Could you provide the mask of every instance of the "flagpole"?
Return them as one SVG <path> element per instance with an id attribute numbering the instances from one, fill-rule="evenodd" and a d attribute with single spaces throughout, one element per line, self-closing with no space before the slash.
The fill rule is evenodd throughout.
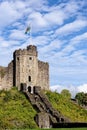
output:
<path id="1" fill-rule="evenodd" d="M 32 45 L 32 26 L 33 25 L 29 24 L 26 29 L 25 34 L 27 34 L 27 35 L 29 39 L 29 43 L 27 43 Z"/>
<path id="2" fill-rule="evenodd" d="M 32 46 L 32 24 L 30 24 L 30 43 Z"/>

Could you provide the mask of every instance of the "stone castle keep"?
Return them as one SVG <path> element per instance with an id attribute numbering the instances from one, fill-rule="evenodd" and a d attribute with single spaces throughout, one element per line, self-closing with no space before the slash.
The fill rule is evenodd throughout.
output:
<path id="1" fill-rule="evenodd" d="M 22 49 L 16 50 L 13 54 L 13 59 L 8 65 L 8 67 L 0 67 L 0 89 L 9 89 L 13 86 L 17 86 L 19 91 L 23 89 L 21 85 L 25 83 L 27 87 L 26 89 L 29 91 L 33 92 L 33 87 L 36 86 L 41 86 L 41 89 L 48 90 L 49 88 L 49 66 L 47 62 L 46 63 L 39 60 L 38 61 L 38 56 L 37 47 L 33 45 L 28 45 L 26 49 L 20 50 Z"/>
<path id="2" fill-rule="evenodd" d="M 61 124 L 61 123 L 70 122 L 67 118 L 62 115 L 61 114 L 61 113 L 53 108 L 50 102 L 42 90 L 49 90 L 49 64 L 38 60 L 38 56 L 37 47 L 33 45 L 30 45 L 26 47 L 28 48 L 21 50 L 23 49 L 16 50 L 13 54 L 13 59 L 8 65 L 8 67 L 0 67 L 0 89 L 3 89 L 8 90 L 12 87 L 14 86 L 18 87 L 18 90 L 23 92 L 26 97 L 30 102 L 33 107 L 37 112 L 36 117 L 35 115 L 34 119 L 37 124 L 39 128 L 52 128 L 50 127 L 57 128 L 54 126 Z"/>

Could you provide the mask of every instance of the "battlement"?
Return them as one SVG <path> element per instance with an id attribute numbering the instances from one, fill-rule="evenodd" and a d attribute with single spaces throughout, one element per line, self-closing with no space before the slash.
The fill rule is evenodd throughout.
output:
<path id="1" fill-rule="evenodd" d="M 27 45 L 27 51 L 29 55 L 32 54 L 35 56 L 38 56 L 37 47 L 33 45 L 29 45 L 28 47 Z"/>
<path id="2" fill-rule="evenodd" d="M 17 50 L 13 53 L 18 56 L 19 55 L 27 55 L 27 53 L 26 49 L 22 49 L 24 50 L 21 49 Z"/>
<path id="3" fill-rule="evenodd" d="M 37 56 L 37 54 L 38 56 L 37 47 L 33 45 L 29 45 L 29 46 L 26 47 L 28 48 L 21 50 L 23 49 L 16 50 L 14 53 L 14 55 L 18 55 L 16 56 L 21 55 L 30 55 Z"/>
<path id="4" fill-rule="evenodd" d="M 49 66 L 48 62 L 45 62 L 38 60 L 38 65 L 40 70 L 44 70 L 43 69 L 47 70 L 49 67 Z"/>
<path id="5" fill-rule="evenodd" d="M 37 47 L 33 45 L 29 45 L 28 47 L 27 45 L 27 50 L 33 51 L 37 51 Z"/>

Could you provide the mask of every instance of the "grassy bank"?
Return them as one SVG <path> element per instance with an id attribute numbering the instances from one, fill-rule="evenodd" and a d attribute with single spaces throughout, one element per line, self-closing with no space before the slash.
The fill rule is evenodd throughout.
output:
<path id="1" fill-rule="evenodd" d="M 37 126 L 34 120 L 34 116 L 36 115 L 36 112 L 31 105 L 24 95 L 25 94 L 23 94 L 19 92 L 14 88 L 12 90 L 8 91 L 0 91 L 0 130 L 3 129 L 14 129 L 12 128 L 16 129 L 21 128 L 19 129 L 32 128 L 37 128 Z"/>
<path id="2" fill-rule="evenodd" d="M 51 91 L 47 92 L 46 94 L 48 97 L 54 108 L 58 110 L 58 112 L 59 110 L 61 114 L 69 118 L 71 121 L 76 122 L 87 122 L 87 110 L 85 110 L 80 106 L 79 105 L 74 103 L 70 100 L 66 98 L 62 95 L 55 92 L 49 92 Z"/>
<path id="3" fill-rule="evenodd" d="M 27 130 L 34 130 L 34 128 L 36 128 L 35 130 L 40 130 L 34 120 L 34 118 L 37 112 L 34 110 L 30 103 L 26 98 L 24 94 L 20 92 L 18 92 L 16 88 L 14 88 L 9 91 L 0 91 L 0 130 L 9 129 L 20 129 L 20 130 L 28 128 Z M 54 108 L 55 108 L 59 111 L 64 115 L 72 120 L 72 121 L 87 122 L 87 111 L 83 109 L 77 105 L 72 103 L 71 101 L 66 99 L 61 95 L 57 93 L 48 92 L 46 93 L 48 97 Z M 72 130 L 87 130 L 84 128 L 80 128 L 76 129 L 74 128 L 69 129 Z M 67 130 L 65 129 L 64 129 L 58 128 L 58 130 Z M 54 129 L 49 129 L 52 130 Z"/>
<path id="4" fill-rule="evenodd" d="M 27 130 L 87 130 L 87 128 L 54 128 L 56 129 L 53 128 L 51 129 L 24 129 Z"/>

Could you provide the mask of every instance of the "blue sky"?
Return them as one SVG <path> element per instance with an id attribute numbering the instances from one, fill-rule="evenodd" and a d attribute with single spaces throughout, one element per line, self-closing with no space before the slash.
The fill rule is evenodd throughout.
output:
<path id="1" fill-rule="evenodd" d="M 40 60 L 49 62 L 50 66 L 50 85 L 52 90 L 57 89 L 55 90 L 59 90 L 63 88 L 67 88 L 73 91 L 83 91 L 81 90 L 87 91 L 87 0 L 33 0 L 0 0 L 0 65 L 5 66 L 9 65 L 8 64 L 12 59 L 12 55 L 15 49 L 24 48 L 28 45 L 31 44 L 29 36 L 24 34 L 26 28 L 30 23 L 32 26 L 32 44 L 36 45 L 38 47 L 39 57 Z"/>

